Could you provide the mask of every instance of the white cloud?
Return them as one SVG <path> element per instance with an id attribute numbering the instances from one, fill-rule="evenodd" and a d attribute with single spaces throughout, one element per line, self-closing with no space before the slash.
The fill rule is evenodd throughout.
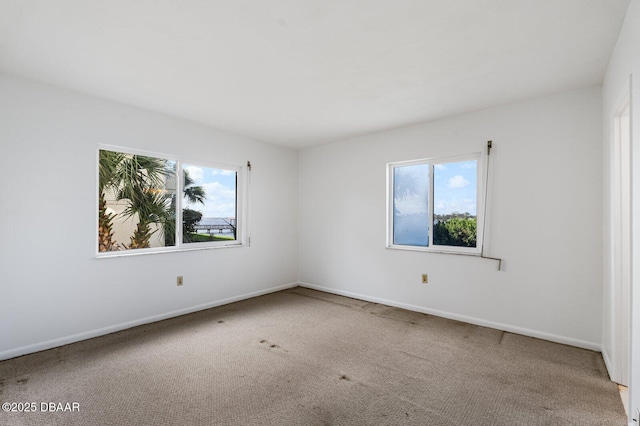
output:
<path id="1" fill-rule="evenodd" d="M 236 173 L 235 171 L 219 169 L 211 169 L 212 176 L 213 175 L 217 175 L 228 176 L 232 175 Z"/>
<path id="2" fill-rule="evenodd" d="M 230 203 L 226 204 L 214 204 L 205 206 L 202 211 L 203 217 L 212 218 L 235 218 L 236 215 L 235 210 L 235 203 Z"/>
<path id="3" fill-rule="evenodd" d="M 470 182 L 462 176 L 460 175 L 456 175 L 454 176 L 448 180 L 447 185 L 450 188 L 462 188 L 467 186 Z"/>
<path id="4" fill-rule="evenodd" d="M 232 198 L 235 199 L 235 189 L 230 188 L 225 186 L 218 182 L 211 182 L 209 183 L 205 183 L 201 185 L 205 191 L 208 199 Z"/>
<path id="5" fill-rule="evenodd" d="M 189 207 L 203 213 L 203 217 L 235 217 L 236 192 L 235 189 L 227 187 L 218 182 L 210 182 L 201 185 L 206 193 L 206 198 L 205 205 L 198 203 L 193 204 L 189 203 Z"/>
<path id="6" fill-rule="evenodd" d="M 197 184 L 201 182 L 204 176 L 204 173 L 203 168 L 196 166 L 187 166 L 183 168 L 188 172 L 190 178 Z"/>
<path id="7" fill-rule="evenodd" d="M 445 165 L 441 164 L 435 164 L 434 167 L 435 170 L 446 170 L 447 167 Z"/>
<path id="8" fill-rule="evenodd" d="M 464 208 L 465 211 L 470 212 L 470 213 L 475 215 L 476 213 L 476 200 L 471 198 L 466 198 L 462 200 L 462 201 Z"/>

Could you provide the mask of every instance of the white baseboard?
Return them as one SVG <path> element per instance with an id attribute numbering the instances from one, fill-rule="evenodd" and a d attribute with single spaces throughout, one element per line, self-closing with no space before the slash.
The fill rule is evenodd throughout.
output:
<path id="1" fill-rule="evenodd" d="M 339 295 L 414 311 L 486 327 L 545 340 L 553 342 L 591 350 L 601 352 L 602 348 L 600 343 L 591 342 L 534 330 L 481 319 L 420 306 L 350 292 L 312 284 L 300 281 L 299 286 Z"/>
<path id="2" fill-rule="evenodd" d="M 76 342 L 108 334 L 130 328 L 171 318 L 207 309 L 275 292 L 298 286 L 298 283 L 290 283 L 232 297 L 156 315 L 139 319 L 102 328 L 72 335 L 60 338 L 53 339 L 38 343 L 7 350 L 0 352 L 0 360 L 4 360 L 57 347 Z"/>

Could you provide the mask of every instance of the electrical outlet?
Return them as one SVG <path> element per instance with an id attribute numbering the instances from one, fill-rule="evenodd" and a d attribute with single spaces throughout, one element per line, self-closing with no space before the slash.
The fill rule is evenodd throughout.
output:
<path id="1" fill-rule="evenodd" d="M 183 284 L 183 276 L 178 276 L 177 279 L 177 286 L 182 286 Z"/>
<path id="2" fill-rule="evenodd" d="M 423 284 L 427 284 L 428 282 L 428 274 L 422 274 L 422 282 Z"/>

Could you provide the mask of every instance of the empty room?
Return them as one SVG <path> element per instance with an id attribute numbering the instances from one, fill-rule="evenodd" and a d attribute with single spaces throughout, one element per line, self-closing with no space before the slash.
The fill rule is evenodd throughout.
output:
<path id="1" fill-rule="evenodd" d="M 2 160 L 0 242 L 0 425 L 637 425 L 640 420 L 640 269 L 640 84 L 640 0 L 376 0 L 186 1 L 0 0 L 0 143 Z"/>

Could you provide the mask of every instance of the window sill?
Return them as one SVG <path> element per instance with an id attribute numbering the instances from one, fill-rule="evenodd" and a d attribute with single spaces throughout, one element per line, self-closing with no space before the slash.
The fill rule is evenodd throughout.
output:
<path id="1" fill-rule="evenodd" d="M 246 247 L 246 244 L 239 243 L 237 244 L 233 244 L 199 247 L 175 248 L 158 250 L 130 251 L 100 252 L 95 255 L 95 259 L 102 259 L 123 257 L 138 256 L 161 254 L 181 252 L 199 251 L 232 248 L 237 248 Z"/>
<path id="2" fill-rule="evenodd" d="M 481 252 L 476 249 L 448 249 L 427 247 L 413 246 L 387 245 L 386 248 L 389 249 L 394 250 L 413 251 L 429 253 L 449 254 L 452 255 L 461 255 L 477 257 L 481 257 Z"/>

